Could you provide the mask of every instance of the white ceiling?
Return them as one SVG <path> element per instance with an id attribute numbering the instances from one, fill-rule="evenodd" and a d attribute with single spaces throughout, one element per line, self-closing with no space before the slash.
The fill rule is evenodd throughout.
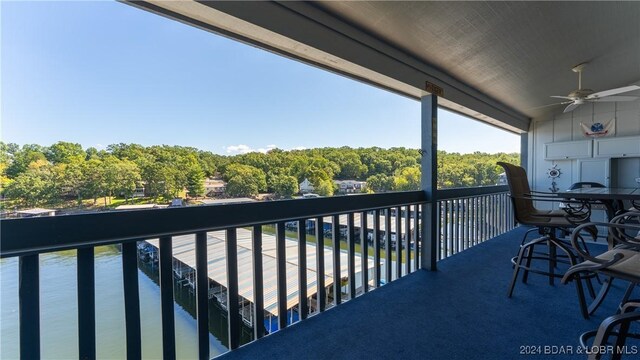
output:
<path id="1" fill-rule="evenodd" d="M 554 102 L 549 95 L 565 95 L 577 88 L 577 75 L 569 70 L 579 63 L 590 62 L 583 76 L 583 86 L 598 91 L 640 82 L 640 2 L 460 2 L 456 1 L 438 2 L 399 2 L 395 1 L 362 2 L 320 1 L 315 6 L 343 20 L 450 75 L 530 117 L 540 114 L 532 108 Z"/>
<path id="2" fill-rule="evenodd" d="M 598 91 L 633 84 L 640 84 L 640 2 L 605 2 L 451 1 L 327 1 L 309 2 L 267 1 L 175 1 L 147 0 L 143 2 L 126 2 L 150 11 L 336 72 L 415 98 L 425 95 L 425 81 L 434 83 L 444 88 L 441 105 L 511 131 L 519 132 L 528 130 L 530 118 L 542 116 L 547 112 L 562 111 L 562 107 L 535 108 L 556 102 L 549 95 L 566 95 L 577 88 L 577 76 L 570 69 L 579 63 L 590 62 L 583 75 L 583 86 Z M 640 95 L 640 91 L 624 95 Z"/>

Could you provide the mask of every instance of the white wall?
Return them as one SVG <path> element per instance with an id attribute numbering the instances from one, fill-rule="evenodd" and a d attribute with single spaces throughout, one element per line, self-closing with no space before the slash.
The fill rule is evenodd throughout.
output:
<path id="1" fill-rule="evenodd" d="M 564 114 L 562 113 L 563 107 L 559 105 L 557 112 L 544 117 L 533 119 L 529 133 L 528 146 L 529 161 L 527 170 L 533 190 L 548 191 L 551 184 L 551 180 L 546 173 L 549 168 L 557 164 L 563 174 L 556 181 L 558 188 L 566 189 L 573 183 L 579 181 L 577 168 L 578 160 L 567 160 L 557 161 L 543 160 L 544 143 L 589 139 L 582 135 L 580 123 L 590 124 L 594 122 L 604 122 L 614 118 L 616 123 L 615 134 L 607 137 L 616 137 L 640 135 L 640 100 L 630 102 L 606 103 L 594 103 L 584 104 L 572 112 Z M 640 177 L 640 158 L 613 160 L 611 179 L 618 182 L 617 186 L 636 186 L 628 181 L 633 176 Z M 537 204 L 543 208 L 549 208 L 550 204 Z"/>

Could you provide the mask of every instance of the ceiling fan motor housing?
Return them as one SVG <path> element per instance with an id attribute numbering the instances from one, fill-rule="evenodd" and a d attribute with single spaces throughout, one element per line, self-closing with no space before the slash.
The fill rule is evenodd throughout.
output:
<path id="1" fill-rule="evenodd" d="M 590 95 L 594 93 L 596 91 L 589 89 L 578 89 L 580 90 L 575 90 L 570 93 L 569 93 L 568 97 L 573 100 L 576 100 L 583 99 Z"/>

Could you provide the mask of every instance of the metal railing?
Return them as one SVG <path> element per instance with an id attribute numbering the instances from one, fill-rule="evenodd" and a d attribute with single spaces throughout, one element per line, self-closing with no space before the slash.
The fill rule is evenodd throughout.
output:
<path id="1" fill-rule="evenodd" d="M 6 219 L 1 221 L 0 257 L 19 257 L 19 283 L 20 356 L 25 359 L 40 358 L 39 287 L 39 254 L 70 249 L 77 249 L 78 328 L 79 358 L 96 358 L 94 247 L 117 243 L 121 248 L 125 311 L 127 358 L 142 357 L 139 289 L 138 284 L 138 241 L 155 241 L 160 282 L 163 356 L 168 359 L 176 356 L 174 316 L 174 263 L 173 244 L 179 236 L 190 235 L 194 237 L 195 274 L 189 280 L 196 292 L 196 319 L 200 359 L 209 358 L 209 300 L 211 280 L 208 273 L 209 232 L 220 231 L 224 234 L 225 280 L 226 296 L 223 300 L 228 322 L 228 348 L 232 350 L 240 346 L 246 299 L 239 294 L 238 233 L 250 232 L 251 284 L 254 295 L 250 315 L 253 326 L 253 340 L 265 336 L 265 317 L 263 243 L 265 236 L 275 237 L 276 287 L 277 314 L 287 314 L 291 309 L 287 291 L 287 245 L 297 242 L 297 311 L 300 320 L 394 280 L 420 268 L 422 209 L 428 205 L 423 191 L 239 204 L 131 211 L 118 211 L 24 219 Z M 438 190 L 438 259 L 443 259 L 507 231 L 515 226 L 506 186 L 477 188 L 448 189 Z M 315 292 L 308 291 L 308 267 L 315 267 Z M 277 316 L 277 329 L 289 326 L 288 316 Z M 333 270 L 333 282 L 326 284 L 327 266 Z M 308 251 L 315 251 L 315 264 L 307 264 Z M 263 234 L 266 225 L 272 226 L 273 234 Z M 346 276 L 341 276 L 344 267 L 346 261 Z M 361 266 L 356 268 L 357 256 Z"/>
<path id="2" fill-rule="evenodd" d="M 224 231 L 226 267 L 226 307 L 228 319 L 228 348 L 234 349 L 241 345 L 242 318 L 240 304 L 246 301 L 239 295 L 238 231 L 251 231 L 251 245 L 254 340 L 265 335 L 263 324 L 265 314 L 262 241 L 264 225 L 274 225 L 277 290 L 277 313 L 281 315 L 288 312 L 286 241 L 297 241 L 298 269 L 298 297 L 297 310 L 301 321 L 310 315 L 310 299 L 318 313 L 420 268 L 420 244 L 421 210 L 426 201 L 423 191 L 278 201 L 256 203 L 130 211 L 118 211 L 38 218 L 1 220 L 0 254 L 2 258 L 19 257 L 19 292 L 20 356 L 24 359 L 40 359 L 40 303 L 39 254 L 70 249 L 77 249 L 78 328 L 79 358 L 96 358 L 96 327 L 94 247 L 117 243 L 121 248 L 124 294 L 127 358 L 142 357 L 139 289 L 138 284 L 138 242 L 156 238 L 160 284 L 163 358 L 176 358 L 174 311 L 174 265 L 173 242 L 177 236 L 194 235 L 196 311 L 199 358 L 209 358 L 209 315 L 208 232 Z M 307 291 L 307 251 L 310 237 L 315 237 L 317 288 L 314 300 Z M 325 261 L 333 268 L 334 276 L 332 284 L 325 284 Z M 277 316 L 278 330 L 288 326 L 287 316 Z M 297 223 L 296 235 L 287 234 L 287 223 Z M 347 277 L 341 275 L 345 253 Z M 330 231 L 325 232 L 325 218 L 330 218 Z M 315 224 L 309 235 L 307 225 L 310 220 Z M 356 256 L 361 258 L 361 268 L 356 269 Z M 325 259 L 325 251 L 331 251 L 330 259 Z"/>
<path id="3" fill-rule="evenodd" d="M 446 258 L 508 231 L 515 227 L 515 220 L 513 216 L 512 203 L 508 193 L 508 186 L 489 186 L 485 187 L 442 189 L 438 191 L 438 202 L 440 211 L 438 213 L 439 243 L 438 260 Z"/>

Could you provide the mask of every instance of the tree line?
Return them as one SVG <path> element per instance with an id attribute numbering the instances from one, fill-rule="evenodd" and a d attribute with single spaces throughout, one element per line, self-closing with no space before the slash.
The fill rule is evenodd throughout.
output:
<path id="1" fill-rule="evenodd" d="M 367 191 L 374 192 L 415 190 L 420 188 L 420 152 L 415 149 L 401 148 L 321 148 L 285 151 L 276 148 L 266 153 L 255 152 L 231 156 L 224 156 L 190 147 L 174 146 L 144 146 L 137 144 L 112 144 L 102 151 L 92 147 L 85 149 L 79 144 L 61 141 L 49 146 L 30 144 L 20 146 L 16 144 L 0 142 L 0 182 L 3 196 L 21 206 L 50 205 L 73 197 L 78 203 L 91 198 L 95 202 L 102 197 L 119 197 L 130 198 L 139 187 L 144 186 L 145 195 L 153 198 L 178 196 L 185 191 L 189 197 L 204 196 L 204 178 L 220 177 L 227 183 L 226 194 L 231 197 L 252 196 L 266 192 L 272 193 L 277 197 L 289 197 L 299 192 L 299 183 L 308 178 L 318 194 L 326 196 L 332 195 L 336 189 L 333 181 L 349 179 L 367 181 Z M 438 151 L 438 188 L 495 185 L 502 170 L 495 165 L 497 161 L 519 163 L 519 155 L 502 153 L 494 154 L 481 153 L 463 154 Z"/>

